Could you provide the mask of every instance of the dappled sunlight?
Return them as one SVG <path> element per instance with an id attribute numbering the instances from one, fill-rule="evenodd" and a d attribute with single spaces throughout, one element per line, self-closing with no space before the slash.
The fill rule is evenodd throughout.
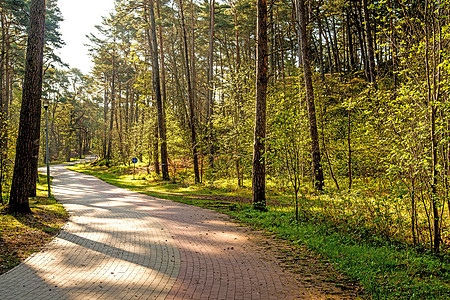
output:
<path id="1" fill-rule="evenodd" d="M 165 299 L 198 299 L 202 298 L 219 299 L 219 290 L 231 294 L 238 293 L 246 298 L 269 299 L 275 290 L 280 295 L 287 295 L 285 291 L 297 288 L 292 279 L 284 276 L 263 250 L 250 241 L 246 230 L 229 222 L 227 217 L 211 211 L 148 196 L 115 187 L 86 175 L 76 177 L 72 172 L 60 170 L 52 192 L 65 206 L 70 213 L 71 218 L 65 229 L 45 250 L 26 262 L 25 266 L 32 274 L 27 279 L 19 280 L 14 275 L 10 278 L 0 277 L 0 286 L 11 286 L 20 292 L 28 289 L 31 284 L 35 285 L 34 289 L 48 296 L 55 295 L 55 299 L 150 299 L 159 297 Z"/>
<path id="2" fill-rule="evenodd" d="M 142 205 L 144 201 L 130 192 L 106 184 L 92 177 L 67 171 L 59 170 L 53 183 L 53 193 L 65 206 L 72 218 L 62 232 L 47 247 L 45 251 L 35 256 L 26 263 L 26 267 L 33 271 L 39 289 L 50 286 L 55 295 L 70 293 L 70 299 L 110 299 L 140 297 L 145 294 L 145 298 L 167 294 L 177 277 L 180 265 L 179 252 L 168 229 L 147 213 L 136 210 L 136 205 Z M 11 280 L 1 276 L 0 287 L 9 285 L 20 291 L 22 286 L 27 287 L 27 279 Z M 67 297 L 55 297 L 59 299 Z"/>
<path id="3" fill-rule="evenodd" d="M 168 293 L 176 278 L 177 274 L 166 274 L 154 269 L 125 261 L 116 261 L 113 265 L 108 256 L 84 261 L 80 259 L 67 261 L 65 256 L 56 256 L 49 256 L 47 260 L 41 260 L 39 265 L 34 265 L 29 263 L 23 264 L 15 271 L 20 271 L 26 279 L 17 281 L 13 273 L 2 277 L 1 284 L 7 283 L 9 291 L 13 291 L 21 299 L 31 299 L 28 291 L 34 291 L 32 297 L 39 295 L 39 299 L 130 299 L 135 297 L 139 298 L 143 295 L 157 297 Z M 70 247 L 77 247 L 77 244 L 63 246 L 66 251 L 71 251 Z M 90 254 L 86 250 L 84 255 Z M 2 295 L 6 295 L 1 288 Z"/>

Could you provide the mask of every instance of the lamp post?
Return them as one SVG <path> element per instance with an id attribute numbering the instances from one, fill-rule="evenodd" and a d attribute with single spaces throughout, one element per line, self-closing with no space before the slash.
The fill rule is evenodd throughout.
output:
<path id="1" fill-rule="evenodd" d="M 49 154 L 48 135 L 48 109 L 50 102 L 50 100 L 48 99 L 42 99 L 44 108 L 45 110 L 45 124 L 46 128 L 45 131 L 46 135 L 45 139 L 46 143 L 46 158 L 47 176 L 48 194 L 48 198 L 52 197 L 51 196 L 50 183 L 50 177 L 49 158 Z"/>

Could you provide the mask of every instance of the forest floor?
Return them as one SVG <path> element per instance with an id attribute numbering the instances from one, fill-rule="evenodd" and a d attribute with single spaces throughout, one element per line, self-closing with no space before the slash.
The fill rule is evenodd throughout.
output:
<path id="1" fill-rule="evenodd" d="M 299 282 L 309 282 L 315 280 L 326 284 L 327 288 L 334 286 L 346 291 L 346 295 L 379 299 L 450 299 L 450 261 L 448 256 L 444 255 L 437 256 L 424 250 L 380 239 L 371 235 L 363 235 L 357 230 L 353 231 L 351 226 L 343 230 L 307 209 L 300 214 L 298 222 L 296 221 L 292 199 L 277 187 L 268 185 L 268 212 L 263 213 L 252 209 L 250 202 L 251 188 L 238 188 L 229 180 L 218 180 L 197 184 L 189 183 L 184 176 L 173 182 L 164 182 L 148 174 L 145 167 L 137 168 L 135 174 L 132 166 L 116 166 L 108 168 L 100 165 L 80 165 L 72 168 L 76 171 L 96 176 L 113 185 L 156 197 L 215 210 L 229 215 L 237 222 L 251 227 L 264 238 L 261 243 L 274 250 L 285 268 L 291 269 L 294 274 L 300 274 Z"/>
<path id="2" fill-rule="evenodd" d="M 0 207 L 0 275 L 10 270 L 32 254 L 40 250 L 58 233 L 68 220 L 68 215 L 60 203 L 53 198 L 42 197 L 47 193 L 46 184 L 38 184 L 37 192 L 39 196 L 32 199 L 29 203 L 33 214 L 25 215 L 17 215 L 11 214 L 6 211 L 6 207 Z M 40 174 L 40 182 L 44 183 L 45 177 Z"/>
<path id="3" fill-rule="evenodd" d="M 277 259 L 279 265 L 294 278 L 302 286 L 310 286 L 328 296 L 320 299 L 358 299 L 362 298 L 387 299 L 450 299 L 450 264 L 445 256 L 439 257 L 412 249 L 386 244 L 374 244 L 360 240 L 355 240 L 347 235 L 334 232 L 327 227 L 304 220 L 296 223 L 292 213 L 292 204 L 275 194 L 268 198 L 269 213 L 259 213 L 251 209 L 249 188 L 244 188 L 237 191 L 222 184 L 213 186 L 207 184 L 193 185 L 182 182 L 163 182 L 148 176 L 143 168 L 140 174 L 133 175 L 133 169 L 126 166 L 108 168 L 101 166 L 78 165 L 70 168 L 85 173 L 94 175 L 111 184 L 155 197 L 162 198 L 215 210 L 227 214 L 236 222 L 250 227 L 253 242 L 266 252 Z M 2 211 L 0 215 L 0 274 L 10 269 L 34 252 L 39 251 L 59 230 L 66 223 L 67 214 L 55 200 L 45 198 L 45 186 L 40 186 L 39 196 L 31 202 L 34 214 L 27 216 L 12 216 Z"/>
<path id="4" fill-rule="evenodd" d="M 70 172 L 56 165 L 53 192 L 64 204 L 71 216 L 65 228 L 44 250 L 32 256 L 17 268 L 0 277 L 0 293 L 3 299 L 60 299 L 64 298 L 83 299 L 129 299 L 133 297 L 149 298 L 158 295 L 158 299 L 198 299 L 207 297 L 213 299 L 360 299 L 365 295 L 360 287 L 337 271 L 332 264 L 302 246 L 289 244 L 273 235 L 244 226 L 233 224 L 232 218 L 211 211 L 135 193 L 109 185 L 93 177 Z M 215 200 L 198 200 L 206 202 Z"/>
<path id="5" fill-rule="evenodd" d="M 362 286 L 355 281 L 336 269 L 334 264 L 329 261 L 321 255 L 309 249 L 303 245 L 293 244 L 279 237 L 275 234 L 259 228 L 254 227 L 251 231 L 251 239 L 262 248 L 276 258 L 280 266 L 294 277 L 300 286 L 308 286 L 320 291 L 323 295 L 328 295 L 324 298 L 320 297 L 317 299 L 363 299 L 369 297 Z M 243 204 L 251 204 L 251 198 L 243 196 L 216 194 L 210 191 L 213 194 L 208 195 L 204 193 L 193 193 L 183 194 L 181 198 L 180 193 L 175 191 L 170 193 L 170 188 L 163 195 L 159 195 L 174 201 L 199 206 L 205 208 L 212 209 L 230 215 L 229 212 L 235 210 L 236 206 Z M 68 168 L 92 175 L 104 174 L 100 178 L 105 179 L 104 176 L 109 174 L 107 167 L 99 167 L 93 168 L 91 172 L 82 165 Z M 270 198 L 267 205 L 281 207 L 289 205 L 275 198 Z M 126 169 L 118 173 L 122 175 L 132 176 L 132 169 Z M 237 219 L 232 217 L 234 221 L 246 226 Z M 188 185 L 181 184 L 180 186 L 190 189 Z M 158 196 L 158 194 L 149 194 L 153 196 Z M 117 186 L 122 187 L 122 185 L 116 183 Z M 106 179 L 108 183 L 114 183 Z M 156 180 L 153 184 L 159 184 Z M 141 172 L 145 172 L 142 168 Z"/>

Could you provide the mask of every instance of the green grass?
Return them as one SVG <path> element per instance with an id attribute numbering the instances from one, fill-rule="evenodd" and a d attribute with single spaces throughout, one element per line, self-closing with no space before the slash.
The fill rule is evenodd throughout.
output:
<path id="1" fill-rule="evenodd" d="M 420 252 L 403 244 L 384 242 L 375 242 L 371 239 L 362 239 L 341 230 L 335 230 L 331 223 L 319 222 L 312 217 L 302 214 L 298 225 L 295 221 L 293 207 L 269 206 L 268 212 L 261 212 L 253 210 L 250 205 L 240 201 L 235 201 L 237 196 L 249 196 L 248 189 L 239 189 L 217 184 L 214 188 L 203 185 L 189 185 L 177 183 L 169 183 L 156 180 L 148 180 L 142 176 L 138 176 L 133 181 L 133 174 L 127 174 L 127 167 L 118 167 L 111 169 L 78 165 L 70 169 L 96 176 L 111 184 L 149 195 L 217 210 L 229 214 L 237 220 L 253 227 L 271 232 L 293 244 L 304 245 L 327 258 L 339 270 L 352 279 L 358 281 L 365 289 L 368 295 L 374 299 L 450 299 L 450 263 L 448 257 L 439 257 L 425 251 Z M 284 196 L 278 196 L 278 201 L 285 201 Z M 231 197 L 229 201 L 222 197 Z"/>
<path id="2" fill-rule="evenodd" d="M 450 299 L 450 264 L 443 259 L 429 254 L 418 253 L 412 249 L 396 247 L 392 245 L 378 246 L 367 243 L 356 241 L 347 235 L 330 231 L 328 227 L 306 222 L 295 224 L 292 219 L 292 211 L 288 209 L 270 209 L 268 213 L 261 213 L 248 208 L 236 213 L 230 212 L 240 220 L 248 224 L 274 232 L 281 237 L 294 243 L 303 244 L 326 257 L 336 265 L 339 270 L 361 283 L 373 299 Z"/>
<path id="3" fill-rule="evenodd" d="M 32 214 L 23 215 L 19 214 L 11 214 L 7 212 L 5 207 L 0 207 L 0 274 L 1 274 L 11 269 L 33 253 L 38 251 L 56 235 L 67 221 L 68 215 L 60 203 L 53 198 L 47 198 L 47 191 L 46 176 L 40 174 L 37 189 L 37 197 L 30 200 L 30 206 Z"/>

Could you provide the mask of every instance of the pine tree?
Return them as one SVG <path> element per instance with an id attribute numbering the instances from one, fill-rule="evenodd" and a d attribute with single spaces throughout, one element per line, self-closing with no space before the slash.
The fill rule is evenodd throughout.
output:
<path id="1" fill-rule="evenodd" d="M 45 0 L 31 0 L 30 23 L 28 33 L 28 39 L 24 81 L 23 86 L 22 106 L 20 116 L 19 133 L 16 146 L 16 156 L 9 204 L 9 208 L 12 212 L 21 213 L 31 213 L 28 199 L 30 187 L 36 179 L 35 174 L 37 171 L 34 162 L 37 158 L 36 148 L 39 149 L 40 132 L 41 110 L 42 76 L 44 40 L 45 6 Z"/>

